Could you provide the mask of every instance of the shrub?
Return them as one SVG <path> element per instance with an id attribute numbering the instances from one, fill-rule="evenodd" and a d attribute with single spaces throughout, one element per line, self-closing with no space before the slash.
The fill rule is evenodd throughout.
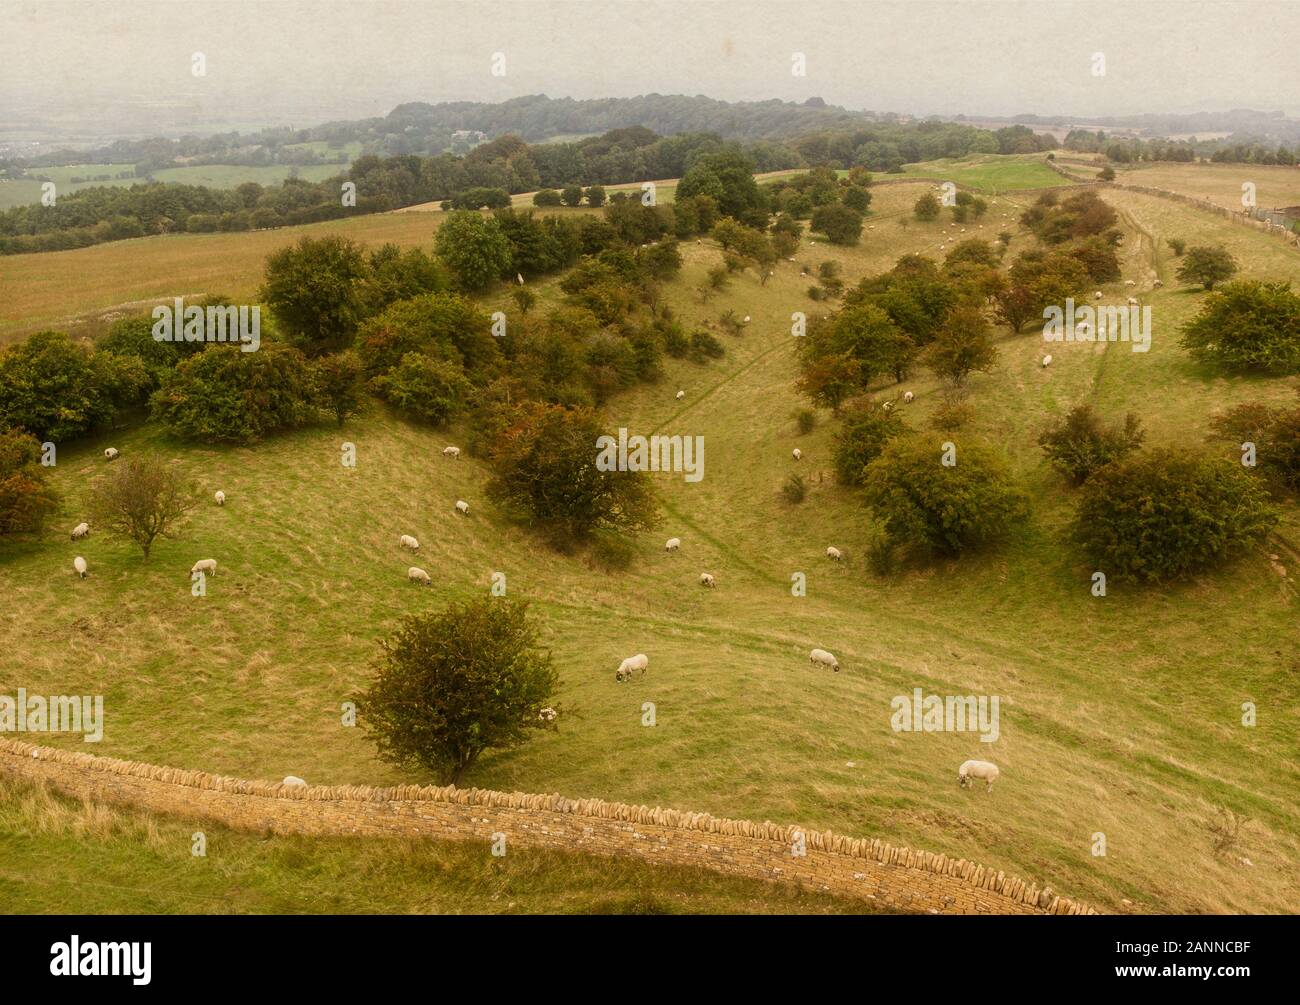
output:
<path id="1" fill-rule="evenodd" d="M 586 189 L 585 197 L 588 203 L 591 207 L 596 208 L 603 206 L 606 200 L 606 192 L 602 185 L 593 185 Z"/>
<path id="2" fill-rule="evenodd" d="M 317 417 L 312 376 L 307 360 L 293 347 L 264 344 L 258 351 L 245 353 L 236 346 L 211 344 L 202 352 L 181 363 L 151 399 L 153 418 L 165 424 L 174 435 L 205 442 L 252 443 L 272 433 L 305 425 Z"/>
<path id="3" fill-rule="evenodd" d="M 472 388 L 460 366 L 452 361 L 434 358 L 422 353 L 412 352 L 404 355 L 396 368 L 374 380 L 372 384 L 377 394 L 408 415 L 436 426 L 444 426 L 464 408 Z"/>
<path id="4" fill-rule="evenodd" d="M 1169 238 L 1167 243 L 1175 256 L 1179 257 L 1183 255 L 1186 248 L 1186 241 L 1176 238 Z"/>
<path id="5" fill-rule="evenodd" d="M 863 217 L 860 213 L 843 204 L 832 204 L 820 207 L 814 211 L 811 222 L 811 230 L 824 233 L 831 243 L 839 245 L 856 245 L 860 239 L 863 223 Z"/>
<path id="6" fill-rule="evenodd" d="M 1286 374 L 1300 371 L 1300 297 L 1291 292 L 1289 283 L 1264 283 L 1256 281 L 1240 281 L 1228 284 L 1205 298 L 1199 314 L 1183 326 L 1181 343 L 1195 359 L 1231 370 Z"/>
<path id="7" fill-rule="evenodd" d="M 93 487 L 90 508 L 94 525 L 133 541 L 141 548 L 147 561 L 156 538 L 174 537 L 176 526 L 197 502 L 196 490 L 176 468 L 148 455 L 137 455 L 114 463 L 106 475 Z"/>
<path id="8" fill-rule="evenodd" d="M 782 497 L 791 504 L 801 503 L 806 498 L 807 488 L 805 481 L 801 475 L 793 472 L 784 482 L 781 489 Z"/>
<path id="9" fill-rule="evenodd" d="M 1214 247 L 1196 246 L 1188 250 L 1176 274 L 1178 281 L 1189 284 L 1201 284 L 1205 290 L 1212 290 L 1217 283 L 1230 279 L 1238 270 L 1237 262 L 1223 246 Z"/>
<path id="10" fill-rule="evenodd" d="M 23 533 L 40 533 L 45 517 L 56 509 L 59 498 L 47 482 L 48 469 L 41 465 L 41 444 L 32 436 L 16 428 L 0 429 L 0 535 Z"/>
<path id="11" fill-rule="evenodd" d="M 691 334 L 688 354 L 692 361 L 701 363 L 711 358 L 722 358 L 725 354 L 725 347 L 717 338 L 707 331 L 697 330 Z"/>
<path id="12" fill-rule="evenodd" d="M 913 209 L 915 219 L 923 221 L 931 221 L 937 218 L 941 209 L 940 201 L 931 193 L 925 193 L 916 200 Z"/>
<path id="13" fill-rule="evenodd" d="M 936 334 L 934 341 L 925 349 L 925 361 L 937 376 L 960 387 L 972 371 L 989 371 L 998 359 L 991 328 L 978 307 L 963 305 L 954 308 Z"/>
<path id="14" fill-rule="evenodd" d="M 562 546 L 585 539 L 597 530 L 632 531 L 647 529 L 655 523 L 656 507 L 649 477 L 643 472 L 615 470 L 597 463 L 597 451 L 614 438 L 605 436 L 599 418 L 590 410 L 529 402 L 520 409 L 512 424 L 502 432 L 490 450 L 495 475 L 488 488 L 494 498 L 521 519 L 545 533 L 553 543 Z"/>
<path id="15" fill-rule="evenodd" d="M 365 404 L 363 370 L 357 354 L 350 350 L 345 352 L 323 357 L 314 364 L 315 398 L 320 407 L 335 417 L 339 426 L 343 426 L 346 419 L 360 412 Z"/>
<path id="16" fill-rule="evenodd" d="M 798 430 L 801 435 L 807 435 L 814 431 L 816 424 L 816 415 L 814 411 L 810 409 L 800 409 L 796 414 L 796 419 Z"/>
<path id="17" fill-rule="evenodd" d="M 490 319 L 476 304 L 464 297 L 453 294 L 431 294 L 393 303 L 381 314 L 366 321 L 358 332 L 357 351 L 367 377 L 371 378 L 390 372 L 408 352 L 420 352 L 457 361 L 470 373 L 477 375 L 491 369 L 500 358 L 499 342 L 490 333 Z"/>
<path id="18" fill-rule="evenodd" d="M 561 193 L 561 199 L 564 204 L 569 207 L 576 207 L 581 204 L 583 197 L 583 191 L 580 185 L 569 185 L 564 188 Z"/>
<path id="19" fill-rule="evenodd" d="M 39 332 L 0 351 L 0 427 L 21 427 L 42 440 L 62 441 L 74 438 L 113 418 L 115 411 L 109 385 L 113 355 L 105 356 L 108 366 L 96 366 L 95 354 L 89 347 L 72 342 L 66 334 L 55 332 Z"/>
<path id="20" fill-rule="evenodd" d="M 537 207 L 554 207 L 562 205 L 561 193 L 554 189 L 542 189 L 535 193 L 533 199 L 533 205 Z"/>
<path id="21" fill-rule="evenodd" d="M 954 555 L 1001 538 L 1027 512 L 1024 497 L 1014 484 L 1008 464 L 990 449 L 974 442 L 960 445 L 954 466 L 942 465 L 942 446 L 929 437 L 911 436 L 895 438 L 866 470 L 866 502 L 888 536 L 896 544 L 943 555 Z"/>
<path id="22" fill-rule="evenodd" d="M 1129 413 L 1122 428 L 1105 428 L 1089 404 L 1074 407 L 1061 422 L 1052 425 L 1040 435 L 1038 442 L 1054 468 L 1076 486 L 1083 484 L 1095 471 L 1105 465 L 1124 458 L 1140 447 L 1145 435 L 1135 414 Z"/>
<path id="23" fill-rule="evenodd" d="M 836 436 L 833 451 L 833 464 L 837 482 L 847 486 L 861 486 L 865 481 L 867 467 L 879 456 L 890 441 L 906 431 L 906 426 L 897 411 L 883 409 L 868 399 L 846 412 L 841 427 Z"/>
<path id="24" fill-rule="evenodd" d="M 867 555 L 868 565 L 872 572 L 879 576 L 887 576 L 896 571 L 898 564 L 898 546 L 896 541 L 877 527 L 868 538 L 867 547 Z"/>
<path id="25" fill-rule="evenodd" d="M 271 308 L 280 329 L 308 354 L 317 355 L 340 350 L 350 345 L 364 312 L 361 284 L 371 273 L 361 246 L 351 239 L 334 235 L 318 239 L 303 237 L 294 245 L 272 253 L 266 260 L 264 281 L 257 296 Z"/>
<path id="26" fill-rule="evenodd" d="M 471 211 L 456 211 L 449 214 L 435 234 L 435 246 L 439 257 L 446 265 L 462 288 L 472 292 L 482 291 L 508 273 L 512 264 L 511 246 L 498 220 L 493 217 L 485 217 Z"/>
<path id="27" fill-rule="evenodd" d="M 1237 406 L 1212 420 L 1211 427 L 1217 437 L 1232 443 L 1237 461 L 1246 456 L 1242 449 L 1246 443 L 1254 443 L 1255 465 L 1257 472 L 1284 489 L 1300 493 L 1300 406 L 1277 408 L 1255 401 Z"/>
<path id="28" fill-rule="evenodd" d="M 550 654 L 539 647 L 537 627 L 527 615 L 528 604 L 503 598 L 483 597 L 461 603 L 451 603 L 441 611 L 404 616 L 395 635 L 382 642 L 373 680 L 354 698 L 361 722 L 376 744 L 381 758 L 397 765 L 429 771 L 442 784 L 458 784 L 484 751 L 513 749 L 526 741 L 530 731 L 547 727 L 540 714 L 554 694 L 559 682 Z"/>
<path id="29" fill-rule="evenodd" d="M 1264 489 L 1232 462 L 1176 449 L 1155 453 L 1142 453 L 1095 471 L 1082 488 L 1073 533 L 1093 565 L 1114 580 L 1158 582 L 1177 579 L 1220 565 L 1267 535 L 1278 516 L 1267 503 Z"/>

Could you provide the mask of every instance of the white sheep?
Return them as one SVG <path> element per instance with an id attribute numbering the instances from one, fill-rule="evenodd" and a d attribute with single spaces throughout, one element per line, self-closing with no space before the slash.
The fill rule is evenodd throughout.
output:
<path id="1" fill-rule="evenodd" d="M 904 393 L 903 399 L 904 403 L 911 403 L 914 399 L 915 395 L 912 391 L 908 391 Z"/>
<path id="2" fill-rule="evenodd" d="M 214 494 L 215 501 L 218 506 L 224 506 L 226 499 L 225 492 L 219 490 Z"/>
<path id="3" fill-rule="evenodd" d="M 110 447 L 110 448 L 105 449 L 104 454 L 105 458 L 110 461 L 116 459 L 119 455 L 118 449 Z"/>
<path id="4" fill-rule="evenodd" d="M 715 578 L 712 574 L 705 572 L 700 574 L 700 584 L 711 589 L 716 586 Z"/>
<path id="5" fill-rule="evenodd" d="M 1042 366 L 1045 367 L 1049 366 L 1052 362 L 1052 358 L 1053 358 L 1051 354 L 1046 354 L 1042 359 Z"/>
<path id="6" fill-rule="evenodd" d="M 399 547 L 403 549 L 408 549 L 414 551 L 418 551 L 420 547 L 418 540 L 411 535 L 403 534 L 399 539 Z"/>
<path id="7" fill-rule="evenodd" d="M 616 681 L 621 682 L 628 680 L 634 672 L 639 671 L 644 676 L 648 666 L 648 657 L 644 654 L 637 654 L 622 661 L 616 672 Z"/>
<path id="8" fill-rule="evenodd" d="M 82 580 L 87 577 L 88 568 L 86 560 L 82 556 L 77 556 L 74 560 L 73 566 L 75 571 Z"/>
<path id="9" fill-rule="evenodd" d="M 802 456 L 801 450 L 798 448 L 794 448 L 792 451 L 792 456 L 795 461 L 799 461 Z"/>
<path id="10" fill-rule="evenodd" d="M 839 549 L 833 546 L 828 546 L 826 553 L 827 557 L 837 561 L 842 560 L 843 554 Z"/>
<path id="11" fill-rule="evenodd" d="M 1130 287 L 1134 287 L 1138 284 L 1133 280 L 1125 280 L 1125 286 Z"/>
<path id="12" fill-rule="evenodd" d="M 838 661 L 830 652 L 817 648 L 810 651 L 810 663 L 828 666 L 835 672 L 839 672 L 840 668 Z"/>
<path id="13" fill-rule="evenodd" d="M 458 500 L 455 504 L 455 509 L 459 512 L 467 516 L 469 512 L 469 504 L 463 500 Z"/>
<path id="14" fill-rule="evenodd" d="M 71 540 L 75 541 L 88 536 L 90 532 L 89 525 L 85 522 L 81 522 L 71 531 Z"/>
<path id="15" fill-rule="evenodd" d="M 195 563 L 191 570 L 192 577 L 201 571 L 207 575 L 215 576 L 217 567 L 217 562 L 213 559 L 204 559 Z"/>
<path id="16" fill-rule="evenodd" d="M 554 722 L 558 717 L 558 711 L 551 707 L 545 707 L 539 711 L 539 720 L 546 723 Z"/>
<path id="17" fill-rule="evenodd" d="M 281 784 L 284 786 L 297 787 L 307 787 L 308 782 L 297 776 L 289 775 L 284 778 Z"/>
<path id="18" fill-rule="evenodd" d="M 685 395 L 685 390 L 679 390 L 676 394 L 676 400 L 680 400 L 684 399 Z"/>
<path id="19" fill-rule="evenodd" d="M 746 315 L 743 319 L 743 324 L 747 324 L 751 322 L 751 317 L 750 315 Z"/>
<path id="20" fill-rule="evenodd" d="M 460 448 L 453 446 L 446 446 L 442 452 L 444 456 L 450 457 L 453 459 L 458 459 L 460 454 Z"/>
<path id="21" fill-rule="evenodd" d="M 1099 300 L 1103 299 L 1103 293 L 1100 291 L 1096 291 L 1094 294 L 1094 299 Z"/>
<path id="22" fill-rule="evenodd" d="M 991 790 L 992 783 L 999 777 L 999 769 L 993 763 L 979 760 L 966 760 L 959 768 L 959 786 L 965 788 L 972 784 L 971 779 L 982 779 L 986 781 L 986 792 Z"/>
<path id="23" fill-rule="evenodd" d="M 432 580 L 428 573 L 417 567 L 408 567 L 408 581 L 417 583 L 428 586 L 432 585 Z"/>
<path id="24" fill-rule="evenodd" d="M 1130 297 L 1126 299 L 1129 306 L 1137 306 L 1139 302 L 1136 298 Z"/>
<path id="25" fill-rule="evenodd" d="M 1163 287 L 1163 281 L 1159 279 L 1155 279 L 1153 283 L 1154 288 L 1159 288 Z"/>
<path id="26" fill-rule="evenodd" d="M 665 551 L 677 551 L 681 545 L 680 538 L 674 537 L 667 540 L 665 547 Z"/>

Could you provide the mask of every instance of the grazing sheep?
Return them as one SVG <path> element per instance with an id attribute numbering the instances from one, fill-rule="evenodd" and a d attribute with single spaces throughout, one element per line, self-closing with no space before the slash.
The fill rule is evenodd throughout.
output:
<path id="1" fill-rule="evenodd" d="M 747 324 L 751 322 L 751 317 L 750 315 L 746 315 L 743 319 L 743 324 Z"/>
<path id="2" fill-rule="evenodd" d="M 684 390 L 679 390 L 675 396 L 677 400 L 682 400 L 685 396 Z"/>
<path id="3" fill-rule="evenodd" d="M 906 391 L 903 397 L 904 403 L 911 403 L 914 399 L 914 393 L 910 391 Z"/>
<path id="4" fill-rule="evenodd" d="M 297 776 L 289 775 L 284 778 L 281 784 L 284 786 L 307 787 L 308 782 Z"/>
<path id="5" fill-rule="evenodd" d="M 417 567 L 408 567 L 408 581 L 415 582 L 422 585 L 431 586 L 432 582 L 431 578 L 427 572 Z"/>
<path id="6" fill-rule="evenodd" d="M 79 577 L 83 579 L 87 577 L 88 568 L 86 560 L 82 556 L 77 556 L 74 560 L 73 566 Z"/>
<path id="7" fill-rule="evenodd" d="M 829 546 L 826 550 L 827 557 L 837 561 L 841 561 L 843 557 L 843 553 L 837 548 L 833 546 Z"/>
<path id="8" fill-rule="evenodd" d="M 191 570 L 191 577 L 197 573 L 202 572 L 208 575 L 215 576 L 217 565 L 216 559 L 204 559 L 195 563 Z"/>
<path id="9" fill-rule="evenodd" d="M 214 494 L 215 501 L 218 506 L 224 506 L 226 499 L 225 492 L 219 490 Z"/>
<path id="10" fill-rule="evenodd" d="M 75 527 L 71 533 L 71 540 L 75 541 L 88 536 L 90 532 L 89 526 L 86 522 L 82 522 Z"/>
<path id="11" fill-rule="evenodd" d="M 450 457 L 453 459 L 458 459 L 460 454 L 460 448 L 453 446 L 446 446 L 442 452 L 444 456 Z"/>
<path id="12" fill-rule="evenodd" d="M 459 512 L 467 516 L 469 512 L 469 504 L 463 500 L 458 500 L 455 504 L 455 509 Z"/>
<path id="13" fill-rule="evenodd" d="M 403 549 L 408 549 L 414 551 L 418 551 L 420 547 L 418 540 L 414 537 L 410 535 L 402 534 L 399 540 L 399 546 Z"/>
<path id="14" fill-rule="evenodd" d="M 1103 299 L 1103 293 L 1100 291 L 1096 291 L 1094 294 L 1094 299 L 1099 300 Z"/>
<path id="15" fill-rule="evenodd" d="M 1159 288 L 1163 287 L 1163 281 L 1159 279 L 1155 279 L 1153 283 L 1154 288 Z"/>
<path id="16" fill-rule="evenodd" d="M 517 281 L 518 285 L 524 285 L 524 279 L 521 273 L 517 273 Z"/>
<path id="17" fill-rule="evenodd" d="M 715 577 L 711 574 L 706 572 L 700 574 L 700 584 L 711 589 L 716 586 Z"/>
<path id="18" fill-rule="evenodd" d="M 677 551 L 680 547 L 681 543 L 679 538 L 674 537 L 667 540 L 665 547 L 665 551 Z"/>
<path id="19" fill-rule="evenodd" d="M 799 461 L 802 456 L 801 450 L 798 448 L 794 448 L 792 451 L 792 456 L 795 461 Z"/>
<path id="20" fill-rule="evenodd" d="M 551 707 L 545 707 L 539 711 L 539 720 L 546 723 L 554 722 L 558 717 L 558 711 Z"/>
<path id="21" fill-rule="evenodd" d="M 840 668 L 838 661 L 830 652 L 817 648 L 810 651 L 810 663 L 828 666 L 835 672 L 839 672 Z"/>
<path id="22" fill-rule="evenodd" d="M 110 447 L 110 448 L 105 449 L 104 454 L 105 458 L 110 461 L 116 459 L 119 455 L 118 449 Z"/>
<path id="23" fill-rule="evenodd" d="M 1042 366 L 1046 367 L 1050 365 L 1052 361 L 1052 355 L 1047 353 L 1042 359 Z"/>
<path id="24" fill-rule="evenodd" d="M 623 682 L 631 678 L 632 674 L 639 670 L 642 676 L 645 675 L 648 665 L 648 657 L 644 654 L 638 654 L 623 660 L 616 672 L 616 681 Z"/>
<path id="25" fill-rule="evenodd" d="M 973 779 L 982 779 L 986 781 L 986 792 L 991 790 L 992 783 L 999 777 L 999 769 L 993 763 L 979 760 L 967 760 L 959 767 L 959 786 L 963 788 L 968 787 Z"/>
<path id="26" fill-rule="evenodd" d="M 1137 285 L 1135 281 L 1131 280 L 1125 280 L 1125 286 L 1130 287 L 1134 287 Z"/>
<path id="27" fill-rule="evenodd" d="M 1137 306 L 1139 302 L 1136 298 L 1130 297 L 1126 300 L 1129 306 Z"/>

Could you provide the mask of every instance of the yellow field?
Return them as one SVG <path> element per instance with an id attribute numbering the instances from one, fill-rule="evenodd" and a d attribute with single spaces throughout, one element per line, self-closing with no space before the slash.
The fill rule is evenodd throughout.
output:
<path id="1" fill-rule="evenodd" d="M 1180 164 L 1160 162 L 1117 171 L 1117 183 L 1165 189 L 1196 198 L 1201 198 L 1228 209 L 1242 212 L 1242 183 L 1251 182 L 1256 186 L 1256 202 L 1261 209 L 1300 206 L 1300 168 L 1243 164 Z"/>

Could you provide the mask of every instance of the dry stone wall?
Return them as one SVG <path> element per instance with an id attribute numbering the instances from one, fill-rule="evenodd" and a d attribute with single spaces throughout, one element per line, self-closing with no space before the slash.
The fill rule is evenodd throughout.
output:
<path id="1" fill-rule="evenodd" d="M 587 799 L 450 787 L 284 786 L 60 750 L 0 737 L 0 774 L 50 786 L 69 795 L 184 817 L 213 820 L 237 829 L 285 834 L 419 837 L 482 841 L 486 847 L 498 833 L 511 845 L 636 858 L 785 883 L 863 899 L 885 908 L 936 914 L 1095 914 L 1093 909 L 1034 884 L 969 861 L 795 826 L 725 819 L 704 814 Z M 791 854 L 801 844 L 804 855 Z"/>

